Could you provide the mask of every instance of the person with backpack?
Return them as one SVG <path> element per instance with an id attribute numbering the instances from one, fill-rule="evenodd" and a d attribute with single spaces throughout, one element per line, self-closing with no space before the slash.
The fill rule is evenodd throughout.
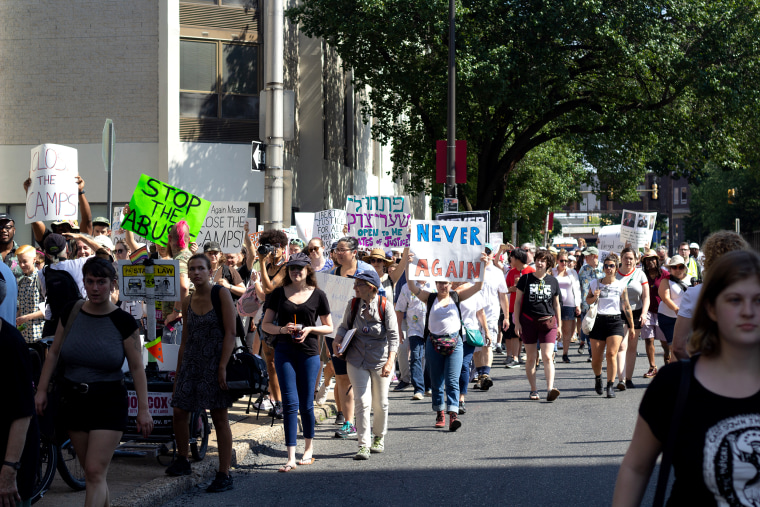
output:
<path id="1" fill-rule="evenodd" d="M 40 287 L 46 303 L 45 316 L 45 322 L 42 333 L 43 338 L 54 336 L 59 321 L 64 308 L 73 301 L 86 297 L 82 267 L 93 256 L 69 259 L 68 242 L 63 235 L 52 233 L 47 235 L 43 243 L 47 266 L 41 270 L 38 276 Z M 94 241 L 79 234 L 66 233 L 75 240 L 83 239 L 95 250 L 99 247 Z"/>
<path id="2" fill-rule="evenodd" d="M 314 463 L 313 448 L 315 417 L 313 409 L 314 388 L 320 368 L 319 347 L 319 336 L 333 332 L 333 327 L 327 295 L 319 288 L 309 257 L 299 252 L 292 255 L 286 265 L 287 272 L 281 286 L 272 292 L 262 324 L 263 331 L 275 337 L 275 363 L 283 402 L 284 430 L 288 456 L 286 464 L 280 468 L 278 472 L 288 472 L 300 465 L 310 465 Z M 301 416 L 305 444 L 302 459 L 296 463 L 296 450 L 299 410 Z"/>
<path id="3" fill-rule="evenodd" d="M 429 367 L 432 392 L 432 407 L 436 414 L 435 428 L 445 428 L 445 411 L 449 412 L 449 431 L 456 431 L 462 424 L 458 418 L 460 394 L 460 386 L 459 382 L 463 360 L 462 317 L 459 307 L 460 302 L 466 300 L 480 291 L 484 285 L 482 280 L 458 291 L 452 289 L 452 282 L 445 280 L 435 280 L 436 294 L 421 289 L 415 283 L 409 284 L 410 292 L 426 304 L 426 314 L 424 336 L 426 343 L 426 360 Z M 484 252 L 481 257 L 482 267 L 491 259 Z M 407 281 L 411 279 L 409 264 L 406 268 Z"/>
<path id="4" fill-rule="evenodd" d="M 221 492 L 233 489 L 233 480 L 229 472 L 232 454 L 232 436 L 227 409 L 232 406 L 234 399 L 227 386 L 227 367 L 235 345 L 235 310 L 230 293 L 227 289 L 210 285 L 209 281 L 211 274 L 211 262 L 204 254 L 200 253 L 190 257 L 187 262 L 188 276 L 195 288 L 193 293 L 182 300 L 181 313 L 183 317 L 182 336 L 177 362 L 176 379 L 172 402 L 173 412 L 173 427 L 176 438 L 178 458 L 166 470 L 166 474 L 172 476 L 190 475 L 192 471 L 187 457 L 189 452 L 189 423 L 190 413 L 206 409 L 210 411 L 217 437 L 219 453 L 219 469 L 207 492 Z"/>
<path id="5" fill-rule="evenodd" d="M 384 296 L 378 294 L 383 284 L 375 270 L 371 269 L 350 275 L 354 280 L 355 297 L 347 305 L 343 321 L 339 327 L 333 345 L 334 355 L 345 358 L 348 376 L 354 391 L 354 412 L 359 449 L 354 460 L 368 460 L 371 453 L 382 453 L 384 449 L 384 437 L 387 432 L 388 410 L 388 393 L 399 345 L 399 335 L 397 319 L 391 302 Z M 370 444 L 370 409 L 375 412 L 372 428 L 373 437 Z M 347 339 L 347 348 L 341 347 Z"/>

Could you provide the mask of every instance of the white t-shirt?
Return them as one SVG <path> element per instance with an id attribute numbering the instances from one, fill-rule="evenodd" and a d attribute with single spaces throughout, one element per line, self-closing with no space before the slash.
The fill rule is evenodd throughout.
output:
<path id="1" fill-rule="evenodd" d="M 691 287 L 684 293 L 681 299 L 677 316 L 692 319 L 695 311 L 703 285 L 696 285 L 698 286 Z"/>
<path id="2" fill-rule="evenodd" d="M 498 321 L 500 312 L 499 293 L 507 294 L 508 290 L 503 272 L 491 264 L 489 264 L 484 273 L 484 280 L 481 292 L 484 298 L 486 319 L 489 323 Z"/>
<path id="3" fill-rule="evenodd" d="M 480 325 L 477 319 L 477 312 L 486 307 L 486 305 L 481 292 L 479 292 L 465 300 L 460 302 L 460 308 L 463 324 L 464 322 L 465 327 L 472 329 L 479 329 Z"/>
<path id="4" fill-rule="evenodd" d="M 623 274 L 619 271 L 617 271 L 616 276 L 617 279 L 623 281 L 627 286 L 627 294 L 632 310 L 637 310 L 642 308 L 642 297 L 644 284 L 648 285 L 648 281 L 643 271 L 638 268 L 634 268 L 634 270 L 627 274 Z"/>
<path id="5" fill-rule="evenodd" d="M 680 287 L 681 286 L 670 279 L 668 279 L 670 291 L 670 298 L 676 306 L 678 306 L 680 311 L 680 303 L 686 291 Z M 658 307 L 658 313 L 674 318 L 678 317 L 674 311 L 668 307 L 664 301 L 661 301 Z M 687 274 L 681 282 L 686 285 L 688 289 L 691 284 L 691 277 Z"/>
<path id="6" fill-rule="evenodd" d="M 404 284 L 400 292 L 398 301 L 396 303 L 394 309 L 406 313 L 405 321 L 407 326 L 407 336 L 415 336 L 422 337 L 424 333 L 426 306 L 419 298 L 412 294 L 408 284 Z M 430 291 L 429 287 L 425 285 L 422 290 Z M 432 293 L 430 297 L 435 297 Z"/>
<path id="7" fill-rule="evenodd" d="M 435 300 L 431 309 L 428 327 L 430 332 L 437 335 L 445 335 L 454 333 L 459 331 L 461 327 L 461 323 L 456 305 L 449 297 L 449 303 L 446 307 L 441 305 L 436 293 L 432 293 L 429 297 L 434 297 Z"/>
<path id="8" fill-rule="evenodd" d="M 598 314 L 603 315 L 621 315 L 621 308 L 620 299 L 622 294 L 626 287 L 625 283 L 620 280 L 616 280 L 608 285 L 603 284 L 601 280 L 592 280 L 589 285 L 589 289 L 592 293 L 598 289 L 601 290 L 598 302 Z"/>

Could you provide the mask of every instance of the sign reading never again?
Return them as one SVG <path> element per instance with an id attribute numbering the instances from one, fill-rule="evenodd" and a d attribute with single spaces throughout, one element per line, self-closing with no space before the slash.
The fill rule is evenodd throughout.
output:
<path id="1" fill-rule="evenodd" d="M 130 213 L 123 219 L 122 228 L 134 232 L 150 241 L 166 247 L 168 240 L 168 232 L 172 225 L 184 219 L 188 222 L 191 241 L 195 240 L 203 224 L 211 203 L 199 197 L 150 177 L 142 174 L 129 204 Z"/>

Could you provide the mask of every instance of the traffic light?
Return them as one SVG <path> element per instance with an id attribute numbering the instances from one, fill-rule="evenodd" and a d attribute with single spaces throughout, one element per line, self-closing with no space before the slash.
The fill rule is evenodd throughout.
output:
<path id="1" fill-rule="evenodd" d="M 614 199 L 614 189 L 611 185 L 609 188 L 609 195 L 608 199 L 609 201 L 613 201 Z"/>
<path id="2" fill-rule="evenodd" d="M 652 186 L 652 192 L 651 196 L 653 200 L 657 200 L 658 198 L 658 187 L 657 183 L 653 183 Z"/>
<path id="3" fill-rule="evenodd" d="M 736 189 L 732 188 L 728 189 L 728 204 L 733 204 L 735 203 L 736 193 Z"/>

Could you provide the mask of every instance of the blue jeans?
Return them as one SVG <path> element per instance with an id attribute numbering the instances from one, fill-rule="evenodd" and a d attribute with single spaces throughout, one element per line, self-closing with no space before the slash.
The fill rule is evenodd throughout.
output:
<path id="1" fill-rule="evenodd" d="M 279 382 L 282 397 L 283 407 L 284 427 L 286 446 L 296 446 L 298 426 L 298 412 L 300 411 L 303 427 L 303 438 L 314 438 L 315 418 L 313 408 L 314 388 L 320 367 L 320 360 L 319 355 L 310 356 L 293 348 L 287 343 L 277 343 L 275 349 L 275 367 Z"/>
<path id="2" fill-rule="evenodd" d="M 426 343 L 426 359 L 430 369 L 432 396 L 432 409 L 437 412 L 445 410 L 449 412 L 458 412 L 459 404 L 459 379 L 462 367 L 463 349 L 462 340 L 459 336 L 457 345 L 451 355 L 445 356 L 438 353 L 434 348 L 429 338 Z M 444 400 L 444 390 L 445 392 L 445 403 Z M 458 332 L 452 334 L 458 335 Z"/>
<path id="3" fill-rule="evenodd" d="M 475 348 L 475 347 L 466 343 L 463 343 L 463 355 L 461 371 L 459 381 L 459 387 L 461 395 L 466 395 L 468 391 L 468 385 L 470 378 L 470 367 Z"/>
<path id="4" fill-rule="evenodd" d="M 426 386 L 424 372 L 425 368 L 424 366 L 425 340 L 419 336 L 410 336 L 407 338 L 409 342 L 410 357 L 409 361 L 411 382 L 415 393 L 424 393 Z"/>

